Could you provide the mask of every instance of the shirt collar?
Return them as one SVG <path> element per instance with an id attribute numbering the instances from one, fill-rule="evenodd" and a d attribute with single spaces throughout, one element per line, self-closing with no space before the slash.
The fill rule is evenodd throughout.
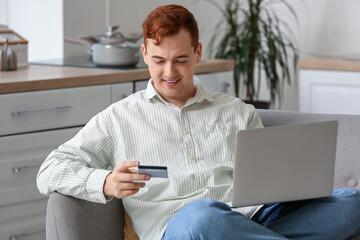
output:
<path id="1" fill-rule="evenodd" d="M 149 100 L 150 100 L 156 96 L 160 96 L 153 86 L 152 82 L 152 78 L 151 80 L 150 78 L 147 84 L 147 87 L 145 91 L 144 97 Z"/>
<path id="2" fill-rule="evenodd" d="M 211 101 L 213 100 L 211 92 L 205 88 L 201 82 L 195 74 L 193 78 L 195 88 L 196 86 L 197 90 L 194 97 L 190 98 L 188 101 L 184 106 L 192 104 L 196 102 L 201 102 L 205 100 Z M 162 100 L 162 98 L 158 92 L 157 92 L 152 83 L 152 79 L 151 78 L 148 82 L 147 87 L 145 91 L 144 97 L 149 100 L 150 100 L 157 96 L 158 98 Z"/>

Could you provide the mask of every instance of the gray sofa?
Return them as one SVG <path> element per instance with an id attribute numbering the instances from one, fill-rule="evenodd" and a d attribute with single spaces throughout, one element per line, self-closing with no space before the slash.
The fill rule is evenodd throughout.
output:
<path id="1" fill-rule="evenodd" d="M 46 234 L 48 240 L 59 239 L 59 240 L 70 239 L 79 240 L 84 239 L 88 240 L 97 239 L 107 240 L 118 239 L 123 239 L 124 214 L 121 200 L 115 199 L 106 205 L 88 202 L 59 194 L 54 192 L 49 199 L 47 208 L 46 225 Z M 360 151 L 360 115 L 342 115 L 316 114 L 280 111 L 264 110 L 258 110 L 265 127 L 270 126 L 302 123 L 331 120 L 337 120 L 339 123 L 338 140 L 336 162 L 335 181 L 334 183 L 335 187 L 353 187 L 360 190 Z M 360 236 L 356 239 L 360 240 Z"/>

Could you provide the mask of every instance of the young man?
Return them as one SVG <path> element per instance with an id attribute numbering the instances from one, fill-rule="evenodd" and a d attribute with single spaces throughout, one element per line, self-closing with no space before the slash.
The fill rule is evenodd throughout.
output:
<path id="1" fill-rule="evenodd" d="M 318 239 L 343 239 L 359 233 L 360 225 L 360 201 L 359 192 L 353 189 L 339 189 L 334 191 L 334 195 L 328 198 L 288 203 L 241 208 L 238 212 L 234 212 L 224 203 L 231 202 L 234 161 L 234 144 L 235 135 L 238 130 L 263 127 L 260 119 L 254 108 L 233 97 L 218 93 L 212 94 L 204 88 L 194 75 L 195 65 L 201 60 L 202 46 L 198 39 L 198 27 L 193 15 L 184 7 L 176 5 L 160 6 L 152 11 L 143 23 L 144 43 L 141 48 L 145 62 L 148 66 L 151 77 L 146 90 L 138 92 L 114 104 L 91 119 L 87 125 L 72 139 L 61 146 L 50 154 L 40 169 L 37 180 L 39 190 L 45 195 L 55 191 L 90 201 L 104 203 L 112 197 L 122 199 L 124 206 L 133 222 L 135 231 L 141 239 Z M 146 165 L 163 165 L 168 167 L 169 179 L 153 178 L 140 174 L 135 169 L 140 163 Z"/>

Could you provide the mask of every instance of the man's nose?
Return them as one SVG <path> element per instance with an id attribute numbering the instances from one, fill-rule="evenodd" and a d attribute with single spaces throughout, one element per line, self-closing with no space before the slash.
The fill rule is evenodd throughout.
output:
<path id="1" fill-rule="evenodd" d="M 176 66 L 175 68 L 174 63 L 168 62 L 170 63 L 167 63 L 165 67 L 165 72 L 164 70 L 166 77 L 171 78 L 176 76 L 177 75 L 176 72 Z"/>

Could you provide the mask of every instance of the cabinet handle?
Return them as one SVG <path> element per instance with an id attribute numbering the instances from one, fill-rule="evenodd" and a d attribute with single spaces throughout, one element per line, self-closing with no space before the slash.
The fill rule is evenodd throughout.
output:
<path id="1" fill-rule="evenodd" d="M 222 92 L 227 94 L 228 93 L 228 89 L 230 86 L 230 84 L 226 82 L 225 83 L 224 81 L 223 86 Z"/>
<path id="2" fill-rule="evenodd" d="M 35 166 L 30 166 L 16 167 L 12 168 L 12 171 L 15 173 L 19 173 L 24 171 L 26 170 L 33 169 L 37 168 L 35 169 L 39 169 L 41 165 L 33 165 Z"/>
<path id="3" fill-rule="evenodd" d="M 14 235 L 9 237 L 9 240 L 20 240 L 26 237 L 28 237 L 32 235 L 35 235 L 40 233 L 44 233 L 45 231 L 46 230 L 43 230 L 35 232 L 31 233 L 25 234 Z"/>
<path id="4" fill-rule="evenodd" d="M 73 106 L 62 106 L 58 107 L 45 109 L 43 109 L 24 111 L 20 111 L 12 112 L 11 115 L 13 117 L 17 117 L 24 116 L 32 114 L 42 113 L 47 112 L 55 112 L 64 111 L 68 111 L 73 108 L 71 107 Z"/>

